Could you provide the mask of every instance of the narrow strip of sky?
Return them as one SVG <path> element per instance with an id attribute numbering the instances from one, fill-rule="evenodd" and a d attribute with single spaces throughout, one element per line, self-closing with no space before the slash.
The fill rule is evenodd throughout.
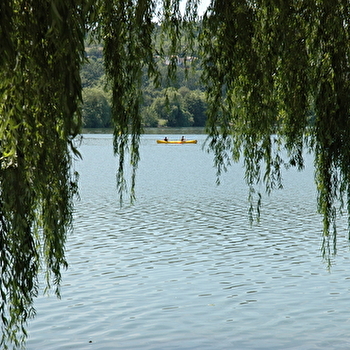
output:
<path id="1" fill-rule="evenodd" d="M 204 13 L 210 4 L 211 0 L 201 0 L 198 6 L 198 14 L 199 16 L 203 16 Z M 182 0 L 181 4 L 180 5 L 181 11 L 183 14 L 185 7 L 187 1 L 186 0 Z"/>
<path id="2" fill-rule="evenodd" d="M 201 0 L 199 5 L 198 8 L 198 12 L 199 16 L 202 16 L 210 4 L 210 0 Z"/>

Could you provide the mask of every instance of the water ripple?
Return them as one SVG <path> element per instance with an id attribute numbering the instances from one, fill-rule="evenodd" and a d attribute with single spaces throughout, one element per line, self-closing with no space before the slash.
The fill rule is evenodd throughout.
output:
<path id="1" fill-rule="evenodd" d="M 285 190 L 265 198 L 261 221 L 250 227 L 247 213 L 246 188 L 237 179 L 241 171 L 238 166 L 223 179 L 223 186 L 215 187 L 215 173 L 206 155 L 197 148 L 162 148 L 151 142 L 146 143 L 139 171 L 138 191 L 141 195 L 134 206 L 126 205 L 120 208 L 115 190 L 114 160 L 108 149 L 111 139 L 103 137 L 101 142 L 95 138 L 86 141 L 82 151 L 84 158 L 81 168 L 81 201 L 77 202 L 74 218 L 75 229 L 67 244 L 67 253 L 70 267 L 63 275 L 62 300 L 40 296 L 36 302 L 38 315 L 30 324 L 28 350 L 47 349 L 202 349 L 343 349 L 348 348 L 349 319 L 348 298 L 350 283 L 348 275 L 348 246 L 339 245 L 337 263 L 332 273 L 327 272 L 319 255 L 319 235 L 321 223 L 314 207 L 312 181 L 307 177 L 300 186 L 293 186 L 293 178 L 286 182 Z"/>

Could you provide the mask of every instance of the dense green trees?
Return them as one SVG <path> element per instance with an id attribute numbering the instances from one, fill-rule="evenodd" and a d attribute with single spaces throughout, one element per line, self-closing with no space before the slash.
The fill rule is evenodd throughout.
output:
<path id="1" fill-rule="evenodd" d="M 161 124 L 171 127 L 203 126 L 205 125 L 206 116 L 205 113 L 206 106 L 204 93 L 197 90 L 191 91 L 187 88 L 181 88 L 179 92 L 173 89 L 168 89 L 165 94 L 163 94 L 153 99 L 151 105 L 143 110 L 143 117 L 144 125 L 147 126 L 155 127 Z"/>
<path id="2" fill-rule="evenodd" d="M 111 127 L 111 111 L 110 104 L 108 101 L 108 95 L 102 89 L 94 88 L 85 88 L 83 91 L 83 102 L 82 113 L 84 126 L 88 128 L 104 128 Z"/>
<path id="3" fill-rule="evenodd" d="M 200 26 L 194 21 L 198 0 L 189 0 L 186 14 L 182 17 L 178 0 L 166 0 L 160 3 L 150 0 L 125 1 L 121 0 L 1 0 L 0 8 L 0 244 L 2 348 L 7 340 L 18 346 L 24 339 L 26 320 L 34 314 L 33 299 L 38 292 L 39 267 L 46 271 L 47 283 L 59 287 L 61 267 L 66 267 L 64 248 L 66 235 L 71 226 L 73 198 L 77 189 L 76 175 L 71 167 L 72 157 L 78 153 L 73 143 L 81 128 L 82 83 L 87 87 L 92 78 L 101 73 L 97 64 L 95 72 L 82 81 L 80 76 L 85 60 L 84 41 L 88 33 L 103 43 L 103 53 L 107 83 L 111 92 L 110 98 L 114 133 L 114 151 L 118 156 L 119 166 L 117 182 L 121 195 L 125 188 L 124 170 L 127 150 L 131 153 L 130 162 L 133 172 L 130 185 L 133 189 L 139 154 L 139 137 L 142 127 L 142 101 L 151 110 L 154 100 L 143 94 L 149 87 L 143 85 L 146 71 L 151 83 L 161 87 L 162 77 L 155 53 L 171 59 L 166 72 L 170 78 L 176 76 L 177 56 L 194 56 L 192 48 L 199 49 L 208 106 L 209 149 L 213 151 L 219 174 L 231 161 L 243 156 L 250 193 L 254 199 L 256 184 L 264 183 L 268 192 L 281 185 L 282 170 L 291 166 L 303 167 L 303 153 L 306 149 L 315 155 L 316 182 L 318 190 L 318 208 L 324 219 L 324 255 L 328 254 L 332 243 L 336 247 L 336 217 L 339 211 L 350 213 L 350 126 L 349 36 L 350 2 L 343 0 L 231 0 L 213 0 Z M 172 93 L 168 106 L 174 124 L 178 119 L 197 124 L 195 111 L 201 108 L 201 96 L 196 104 L 183 92 Z M 159 103 L 153 107 L 164 117 L 163 106 Z M 197 48 L 192 39 L 199 34 Z M 155 29 L 160 39 L 155 43 L 154 36 Z M 154 98 L 164 98 L 153 91 Z M 105 110 L 101 103 L 101 119 Z"/>
<path id="4" fill-rule="evenodd" d="M 171 80 L 167 79 L 168 61 L 168 57 L 160 57 L 159 54 L 156 58 L 161 76 L 161 80 L 159 84 L 155 84 L 148 79 L 147 72 L 144 72 L 142 80 L 142 87 L 143 97 L 141 103 L 141 109 L 142 125 L 145 127 L 155 127 L 159 126 L 180 127 L 193 126 L 204 127 L 206 120 L 205 110 L 206 108 L 205 95 L 200 84 L 200 76 L 202 72 L 198 63 L 193 66 L 191 62 L 187 62 L 187 66 L 180 64 L 176 72 L 176 77 Z M 111 112 L 106 105 L 103 123 L 101 120 L 101 104 L 111 104 L 110 99 L 110 89 L 106 83 L 103 59 L 102 44 L 88 44 L 86 48 L 88 60 L 82 68 L 81 74 L 83 90 L 84 103 L 84 107 L 82 111 L 83 123 L 83 127 L 89 128 L 104 127 L 111 127 Z M 184 89 L 183 93 L 175 95 L 174 88 L 179 89 Z M 95 112 L 92 100 L 97 108 Z"/>

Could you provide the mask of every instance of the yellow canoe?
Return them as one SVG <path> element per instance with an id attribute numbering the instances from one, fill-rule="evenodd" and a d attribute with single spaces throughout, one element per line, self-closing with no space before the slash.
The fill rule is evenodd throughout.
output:
<path id="1" fill-rule="evenodd" d="M 197 140 L 190 140 L 180 141 L 182 140 L 174 141 L 169 141 L 161 140 L 157 140 L 157 143 L 162 144 L 188 144 L 186 143 L 191 144 L 196 144 L 197 142 Z"/>

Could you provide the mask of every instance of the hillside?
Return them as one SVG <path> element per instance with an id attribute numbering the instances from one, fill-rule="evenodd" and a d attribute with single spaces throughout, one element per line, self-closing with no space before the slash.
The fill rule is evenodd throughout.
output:
<path id="1" fill-rule="evenodd" d="M 165 56 L 155 55 L 155 59 L 161 77 L 157 85 L 145 73 L 142 80 L 143 100 L 141 106 L 142 119 L 144 127 L 186 127 L 190 126 L 201 127 L 205 125 L 206 119 L 205 111 L 206 107 L 204 92 L 200 84 L 201 69 L 199 67 L 198 58 L 192 56 L 187 58 L 179 55 L 170 57 Z M 86 44 L 86 51 L 87 61 L 81 72 L 83 91 L 83 126 L 87 128 L 98 128 L 111 127 L 111 112 L 110 97 L 111 93 L 105 76 L 103 62 L 103 46 L 96 44 Z M 175 79 L 169 80 L 168 75 L 168 71 L 171 60 L 175 60 L 177 67 Z"/>

